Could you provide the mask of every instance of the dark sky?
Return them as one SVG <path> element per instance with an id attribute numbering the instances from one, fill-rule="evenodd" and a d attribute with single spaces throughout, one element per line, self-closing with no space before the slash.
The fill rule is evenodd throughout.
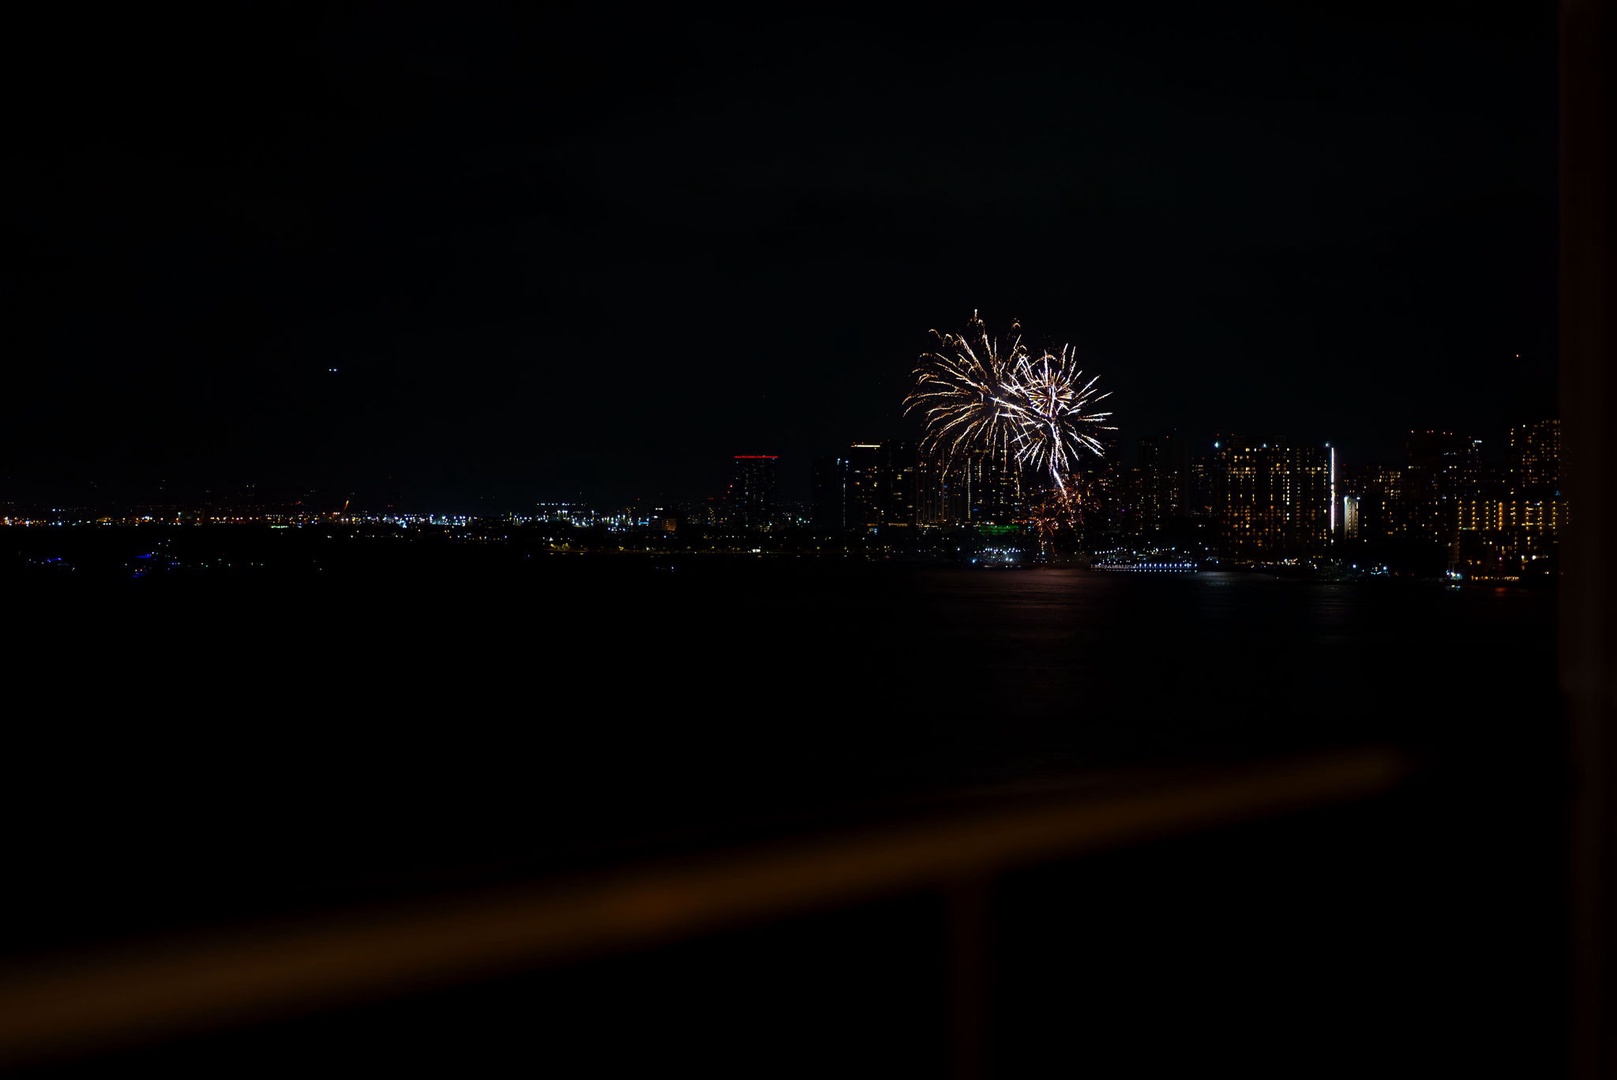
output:
<path id="1" fill-rule="evenodd" d="M 1509 424 L 1555 414 L 1555 4 L 1363 4 L 1096 5 L 1048 19 L 934 5 L 905 20 L 837 6 L 725 16 L 599 5 L 440 5 L 244 4 L 94 12 L 63 5 L 9 22 L 4 45 L 10 120 L 4 137 L 8 358 L 0 500 L 43 488 L 82 493 L 185 485 L 293 487 L 429 509 L 515 509 L 543 500 L 700 499 L 721 489 L 734 453 L 780 453 L 789 495 L 806 494 L 809 460 L 855 441 L 912 435 L 899 405 L 931 329 L 960 329 L 975 308 L 999 331 L 1018 318 L 1030 338 L 1073 345 L 1110 398 L 1125 444 L 1173 426 L 1195 440 L 1226 429 L 1338 443 L 1343 461 L 1395 460 L 1411 426 L 1467 429 L 1497 451 Z"/>

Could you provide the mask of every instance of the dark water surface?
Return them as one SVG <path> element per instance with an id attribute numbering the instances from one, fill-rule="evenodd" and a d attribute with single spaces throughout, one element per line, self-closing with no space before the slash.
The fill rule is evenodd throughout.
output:
<path id="1" fill-rule="evenodd" d="M 255 569 L 252 549 L 182 551 L 179 568 L 135 578 L 140 561 L 80 558 L 79 579 L 35 574 L 14 594 L 8 798 L 52 852 L 91 862 L 129 859 L 178 871 L 206 858 L 218 882 L 245 874 L 255 893 L 513 860 L 536 867 L 616 854 L 660 837 L 718 835 L 945 790 L 1128 766 L 1213 761 L 1382 740 L 1435 745 L 1507 741 L 1554 713 L 1554 597 L 1529 591 L 1455 589 L 1424 582 L 1323 583 L 1237 573 L 1123 574 L 1070 569 L 986 570 L 818 560 L 531 556 L 512 548 L 307 544 L 294 557 L 277 548 Z"/>
<path id="2" fill-rule="evenodd" d="M 1064 568 L 1004 570 L 813 560 L 531 555 L 516 547 L 321 545 L 292 538 L 258 566 L 199 569 L 210 558 L 256 561 L 241 551 L 167 550 L 169 570 L 144 573 L 125 556 L 12 575 L 5 799 L 13 882 L 3 940 L 13 953 L 246 916 L 531 875 L 853 821 L 980 790 L 1027 789 L 1138 768 L 1219 763 L 1384 741 L 1428 752 L 1473 776 L 1464 790 L 1477 806 L 1423 821 L 1449 853 L 1379 841 L 1353 840 L 1368 861 L 1347 877 L 1339 858 L 1311 871 L 1344 904 L 1386 905 L 1400 874 L 1411 884 L 1398 919 L 1452 920 L 1469 886 L 1447 895 L 1420 880 L 1463 850 L 1480 857 L 1472 830 L 1492 830 L 1506 878 L 1553 870 L 1551 811 L 1540 800 L 1557 724 L 1553 595 L 1403 581 L 1335 583 L 1237 573 L 1117 574 Z M 1200 916 L 1152 889 L 1162 923 L 1206 951 L 1237 919 L 1263 918 L 1218 867 L 1251 869 L 1258 855 L 1199 852 Z M 1113 990 L 1146 996 L 1126 1013 L 1184 1016 L 1182 995 L 1217 996 L 1206 974 L 1172 994 L 1124 979 L 1126 953 L 1106 951 Z M 1474 918 L 1549 917 L 1548 893 L 1498 892 Z M 1087 882 L 1094 918 L 1111 904 L 1142 911 L 1140 895 Z M 1531 978 L 1553 979 L 1549 921 L 1517 952 L 1538 950 Z M 901 950 L 905 927 L 936 921 L 910 911 L 882 933 Z M 1029 894 L 1071 902 L 1073 886 L 1048 881 Z M 1015 1014 L 1030 1025 L 1055 998 L 1022 1001 Z M 1344 925 L 1328 937 L 1350 953 L 1365 932 Z M 1102 1016 L 1112 997 L 1082 1004 Z"/>

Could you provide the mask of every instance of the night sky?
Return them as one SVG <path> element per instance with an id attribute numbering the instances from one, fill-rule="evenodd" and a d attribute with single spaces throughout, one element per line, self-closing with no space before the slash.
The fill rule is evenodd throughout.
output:
<path id="1" fill-rule="evenodd" d="M 1555 415 L 1556 47 L 1553 3 L 1374 5 L 1136 5 L 1020 19 L 1004 4 L 889 18 L 859 7 L 712 16 L 670 5 L 648 13 L 607 5 L 390 3 L 49 10 L 11 19 L 5 39 L 6 372 L 0 498 L 142 494 L 195 487 L 311 490 L 364 507 L 503 511 L 552 500 L 698 500 L 721 491 L 735 453 L 780 453 L 787 495 L 805 497 L 810 459 L 856 442 L 914 435 L 900 408 L 918 354 L 977 310 L 1001 333 L 1017 318 L 1031 341 L 1073 345 L 1111 397 L 1127 457 L 1138 438 L 1172 428 L 1197 441 L 1228 430 L 1337 443 L 1344 463 L 1398 459 L 1409 427 L 1465 429 L 1499 452 L 1509 424 Z"/>

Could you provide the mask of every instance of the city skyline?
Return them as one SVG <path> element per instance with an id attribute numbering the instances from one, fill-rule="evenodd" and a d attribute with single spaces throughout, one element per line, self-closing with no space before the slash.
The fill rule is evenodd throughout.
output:
<path id="1" fill-rule="evenodd" d="M 1007 457 L 991 440 L 952 462 L 916 443 L 855 443 L 840 455 L 815 461 L 811 505 L 781 500 L 778 455 L 739 454 L 726 492 L 702 505 L 663 505 L 605 511 L 580 502 L 544 503 L 507 513 L 460 514 L 351 506 L 334 511 L 313 497 L 276 501 L 254 491 L 202 500 L 31 514 L 0 506 L 0 525 L 26 530 L 11 558 L 13 573 L 122 580 L 177 574 L 261 573 L 301 550 L 269 538 L 288 528 L 370 562 L 411 541 L 515 552 L 523 563 L 538 556 L 637 553 L 662 560 L 678 555 L 855 559 L 996 568 L 1050 566 L 1152 573 L 1244 569 L 1337 581 L 1398 577 L 1504 585 L 1553 583 L 1572 508 L 1561 490 L 1562 431 L 1559 419 L 1513 427 L 1507 463 L 1497 468 L 1483 461 L 1478 439 L 1445 431 L 1412 432 L 1404 464 L 1340 467 L 1334 447 L 1232 437 L 1199 454 L 1171 435 L 1141 441 L 1138 465 L 1102 464 L 1065 473 L 1058 491 L 1038 464 Z M 128 550 L 131 530 L 160 534 L 145 552 Z M 318 573 L 324 558 L 304 552 L 301 565 Z M 201 553 L 182 534 L 214 547 Z"/>
<path id="2" fill-rule="evenodd" d="M 122 514 L 139 505 L 299 505 L 309 514 L 364 513 L 465 519 L 530 515 L 535 507 L 577 506 L 607 517 L 676 510 L 691 515 L 741 496 L 750 501 L 754 515 L 770 502 L 787 512 L 809 513 L 816 498 L 817 472 L 832 461 L 846 460 L 851 451 L 902 448 L 916 464 L 925 458 L 923 432 L 915 431 L 901 439 L 875 440 L 848 439 L 799 461 L 774 453 L 743 452 L 723 455 L 719 486 L 687 496 L 649 496 L 618 500 L 597 498 L 577 489 L 543 493 L 520 500 L 411 501 L 396 491 L 339 489 L 314 483 L 264 483 L 247 477 L 235 482 L 190 485 L 159 479 L 123 488 L 31 489 L 18 485 L 0 493 L 0 519 L 57 509 Z M 1329 449 L 1342 474 L 1365 469 L 1401 469 L 1417 463 L 1421 451 L 1412 447 L 1421 437 L 1454 436 L 1464 440 L 1475 455 L 1475 463 L 1498 477 L 1516 463 L 1512 440 L 1546 424 L 1560 425 L 1555 416 L 1524 418 L 1489 439 L 1468 428 L 1412 427 L 1396 453 L 1386 457 L 1362 457 L 1350 442 L 1290 438 L 1283 426 L 1248 433 L 1227 428 L 1194 441 L 1177 427 L 1137 436 L 1108 431 L 1107 454 L 1090 456 L 1081 472 L 1126 472 L 1153 467 L 1164 439 L 1176 440 L 1188 463 L 1212 461 L 1222 441 L 1233 438 L 1247 444 Z M 760 501 L 757 494 L 739 496 L 736 487 L 744 463 L 767 459 L 773 467 L 769 497 Z"/>
<path id="3" fill-rule="evenodd" d="M 53 491 L 243 484 L 394 493 L 406 503 L 468 509 L 580 496 L 604 503 L 703 498 L 722 489 L 732 453 L 773 453 L 803 465 L 847 442 L 912 437 L 900 408 L 917 356 L 977 310 L 997 330 L 1018 319 L 1100 378 L 1126 440 L 1175 427 L 1195 441 L 1225 429 L 1336 443 L 1359 460 L 1389 460 L 1411 427 L 1469 428 L 1489 446 L 1510 424 L 1556 414 L 1555 11 L 1536 5 L 1400 10 L 1250 4 L 1040 17 L 935 11 L 924 18 L 660 15 L 629 22 L 570 8 L 533 12 L 376 6 L 111 15 L 86 34 L 59 13 L 31 11 L 15 36 L 27 53 L 8 69 L 16 100 L 36 102 L 0 147 L 17 189 L 7 270 L 14 381 L 0 454 L 0 500 Z"/>

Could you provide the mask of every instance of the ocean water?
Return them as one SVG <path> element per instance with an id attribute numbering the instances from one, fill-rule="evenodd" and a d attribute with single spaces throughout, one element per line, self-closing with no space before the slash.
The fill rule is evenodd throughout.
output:
<path id="1" fill-rule="evenodd" d="M 13 589 L 8 773 L 13 812 L 40 823 L 40 847 L 187 865 L 205 845 L 219 882 L 240 875 L 270 897 L 344 881 L 416 877 L 481 865 L 564 866 L 675 841 L 734 835 L 966 789 L 1028 785 L 1090 771 L 1247 758 L 1381 741 L 1408 746 L 1499 745 L 1554 721 L 1554 595 L 1409 581 L 1319 582 L 1242 573 L 1126 574 L 1067 568 L 996 570 L 816 559 L 534 555 L 514 547 L 366 547 L 340 540 L 300 547 L 196 549 L 172 557 L 179 569 L 141 574 L 140 559 L 78 557 L 79 575 L 33 573 Z"/>
<path id="2" fill-rule="evenodd" d="M 1033 791 L 1167 766 L 1212 765 L 1378 743 L 1419 751 L 1455 777 L 1411 807 L 1277 824 L 1259 841 L 1189 843 L 1024 874 L 999 892 L 1005 985 L 994 1019 L 1006 1076 L 1100 1064 L 1112 1075 L 1167 1075 L 1217 1060 L 1256 1075 L 1421 1075 L 1501 1061 L 1532 1070 L 1553 1050 L 1557 936 L 1555 595 L 1401 580 L 1340 583 L 1242 573 L 1126 574 L 1057 567 L 1008 570 L 818 559 L 542 555 L 513 545 L 376 545 L 339 536 L 213 540 L 200 529 L 161 551 L 59 548 L 77 569 L 12 562 L 4 791 L 11 875 L 0 948 L 12 957 L 162 931 L 499 882 L 866 821 L 981 793 Z M 446 999 L 176 1050 L 148 1061 L 177 1075 L 296 1067 L 318 1044 L 347 1065 L 492 1070 L 498 1053 L 593 1055 L 578 1076 L 693 1061 L 713 1075 L 936 1074 L 944 1069 L 942 908 L 923 896 L 705 947 L 612 961 Z M 877 1044 L 864 1069 L 847 1065 L 856 1039 Z"/>

